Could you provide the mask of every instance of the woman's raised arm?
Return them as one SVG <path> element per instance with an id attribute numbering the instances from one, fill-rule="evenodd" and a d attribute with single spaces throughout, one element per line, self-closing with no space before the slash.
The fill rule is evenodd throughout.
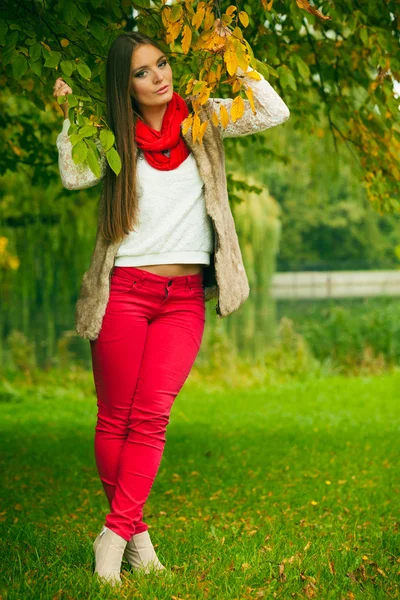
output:
<path id="1" fill-rule="evenodd" d="M 72 146 L 68 134 L 68 130 L 70 126 L 70 121 L 67 116 L 69 107 L 67 98 L 68 94 L 72 94 L 72 89 L 61 77 L 57 78 L 53 87 L 53 95 L 56 99 L 60 96 L 66 96 L 66 100 L 59 105 L 64 115 L 64 120 L 62 130 L 58 136 L 56 142 L 59 154 L 59 169 L 62 183 L 64 187 L 70 190 L 76 190 L 91 187 L 99 183 L 104 176 L 106 171 L 106 160 L 101 143 L 96 138 L 94 141 L 99 150 L 101 158 L 100 162 L 101 176 L 97 178 L 88 166 L 81 164 L 77 164 L 73 161 L 72 154 Z"/>
<path id="2" fill-rule="evenodd" d="M 254 104 L 256 110 L 256 114 L 253 113 L 250 102 L 247 98 L 243 100 L 245 107 L 244 114 L 235 122 L 233 122 L 230 113 L 233 99 L 229 98 L 210 98 L 209 103 L 210 109 L 215 110 L 218 115 L 220 122 L 220 110 L 221 106 L 225 107 L 229 116 L 229 122 L 225 129 L 220 123 L 218 127 L 222 138 L 231 137 L 243 136 L 255 133 L 283 123 L 289 118 L 290 114 L 289 108 L 267 80 L 257 71 L 262 79 L 257 80 L 248 76 L 247 73 L 254 70 L 249 66 L 246 73 L 239 66 L 237 69 L 237 75 L 243 79 L 244 86 L 251 88 L 253 94 Z"/>
<path id="3" fill-rule="evenodd" d="M 67 132 L 70 125 L 70 120 L 66 118 L 63 123 L 62 130 L 58 136 L 56 142 L 59 154 L 59 169 L 62 183 L 64 187 L 70 190 L 77 190 L 92 187 L 100 182 L 106 174 L 106 158 L 100 141 L 96 138 L 94 141 L 99 150 L 101 156 L 100 165 L 101 173 L 100 177 L 96 177 L 89 167 L 89 166 L 81 164 L 77 164 L 73 161 L 72 154 L 72 146 Z"/>

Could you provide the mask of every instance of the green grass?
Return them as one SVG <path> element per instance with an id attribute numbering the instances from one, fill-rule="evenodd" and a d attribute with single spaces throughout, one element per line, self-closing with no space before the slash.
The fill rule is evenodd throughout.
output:
<path id="1" fill-rule="evenodd" d="M 143 514 L 159 557 L 170 574 L 137 575 L 123 567 L 123 586 L 118 590 L 101 584 L 93 577 L 94 559 L 91 544 L 101 528 L 108 507 L 96 469 L 93 448 L 96 402 L 91 373 L 43 373 L 34 385 L 23 385 L 17 381 L 0 384 L 0 452 L 1 484 L 0 533 L 1 547 L 0 598 L 26 600 L 99 598 L 192 599 L 323 598 L 399 598 L 399 477 L 400 373 L 354 379 L 337 376 L 318 380 L 296 381 L 258 390 L 235 389 L 219 392 L 199 388 L 189 378 L 173 405 L 163 459 Z"/>

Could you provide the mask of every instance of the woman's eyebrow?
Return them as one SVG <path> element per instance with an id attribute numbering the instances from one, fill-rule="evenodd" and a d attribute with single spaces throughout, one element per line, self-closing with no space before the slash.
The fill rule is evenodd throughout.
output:
<path id="1" fill-rule="evenodd" d="M 137 68 L 132 71 L 135 72 L 141 69 L 147 68 L 148 66 L 149 65 L 144 65 L 142 66 Z M 157 63 L 158 63 L 161 58 L 166 58 L 164 54 L 162 55 L 158 58 Z"/>

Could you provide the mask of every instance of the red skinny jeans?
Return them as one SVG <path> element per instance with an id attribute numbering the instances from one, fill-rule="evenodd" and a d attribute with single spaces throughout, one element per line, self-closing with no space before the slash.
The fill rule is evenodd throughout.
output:
<path id="1" fill-rule="evenodd" d="M 205 299 L 202 273 L 189 275 L 166 277 L 133 267 L 114 266 L 111 277 L 109 298 L 98 339 L 90 342 L 94 382 L 96 390 L 98 410 L 94 441 L 94 450 L 97 469 L 111 509 L 104 524 L 129 542 L 133 534 L 147 530 L 148 526 L 143 520 L 143 508 L 149 495 L 160 464 L 166 440 L 166 429 L 173 403 L 189 374 L 201 345 L 205 323 Z"/>

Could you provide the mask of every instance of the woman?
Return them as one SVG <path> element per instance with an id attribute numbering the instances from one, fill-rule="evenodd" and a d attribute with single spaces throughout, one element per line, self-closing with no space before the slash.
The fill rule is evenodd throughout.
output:
<path id="1" fill-rule="evenodd" d="M 115 135 L 122 166 L 118 178 L 109 167 L 100 144 L 101 176 L 97 177 L 86 167 L 73 163 L 68 132 L 70 126 L 67 103 L 61 105 L 65 118 L 62 131 L 57 139 L 61 179 L 66 189 L 82 189 L 103 181 L 95 248 L 89 269 L 84 275 L 76 311 L 76 328 L 79 335 L 90 340 L 98 410 L 94 446 L 97 467 L 110 507 L 103 529 L 94 542 L 95 573 L 114 585 L 120 582 L 121 561 L 124 557 L 133 567 L 145 570 L 164 569 L 154 550 L 143 515 L 143 508 L 159 468 L 166 440 L 165 435 L 172 405 L 189 374 L 200 348 L 205 324 L 205 301 L 218 296 L 217 312 L 222 316 L 230 314 L 247 298 L 249 289 L 227 196 L 222 137 L 245 135 L 282 123 L 289 117 L 289 109 L 263 76 L 258 82 L 237 69 L 245 84 L 252 88 L 257 111 L 254 115 L 247 100 L 244 117 L 224 129 L 208 125 L 202 145 L 190 142 L 191 132 L 182 135 L 181 123 L 189 113 L 190 101 L 174 92 L 171 66 L 157 42 L 140 32 L 122 33 L 111 45 L 107 57 L 106 79 L 108 124 Z M 210 107 L 218 113 L 222 105 L 229 111 L 231 99 L 214 99 L 205 105 L 205 116 L 210 117 Z M 54 90 L 55 97 L 73 92 L 62 79 L 57 78 Z"/>

